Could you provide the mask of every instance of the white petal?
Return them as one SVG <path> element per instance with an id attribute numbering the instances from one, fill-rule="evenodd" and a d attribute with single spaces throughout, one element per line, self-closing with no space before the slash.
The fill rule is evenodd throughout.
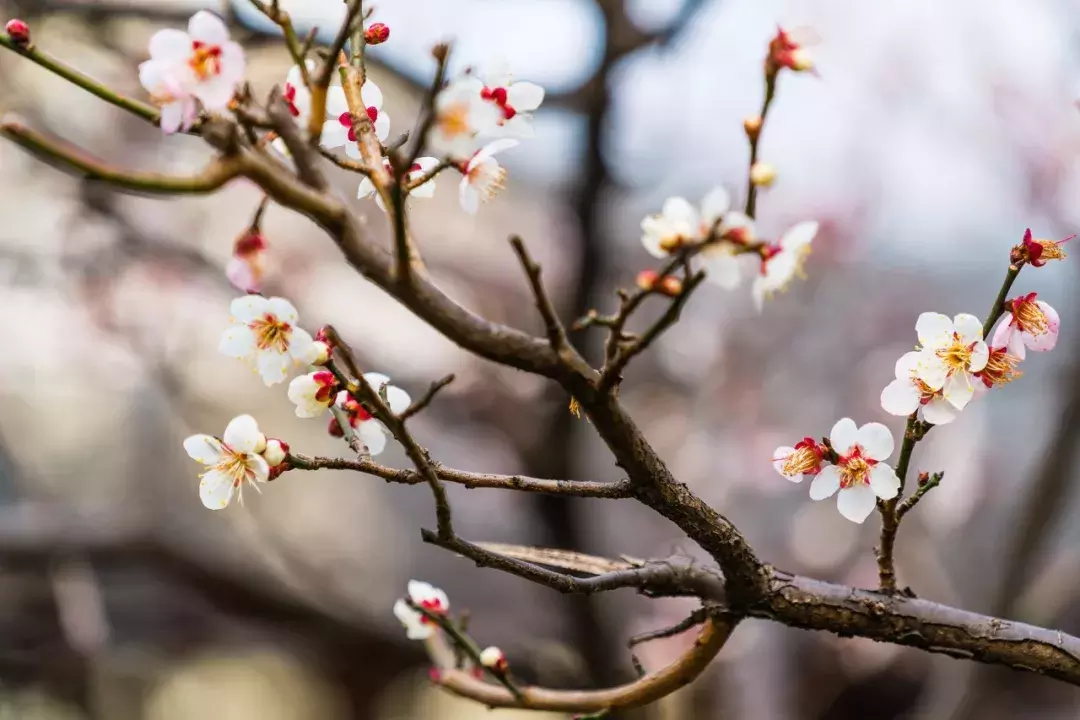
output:
<path id="1" fill-rule="evenodd" d="M 390 377 L 382 373 L 374 372 L 367 372 L 363 374 L 364 380 L 378 393 L 382 387 L 390 383 Z"/>
<path id="2" fill-rule="evenodd" d="M 412 579 L 407 583 L 407 591 L 410 598 L 413 602 L 419 604 L 431 598 L 435 590 L 434 586 L 424 581 Z"/>
<path id="3" fill-rule="evenodd" d="M 332 149 L 344 146 L 348 143 L 348 135 L 349 129 L 340 124 L 335 117 L 326 121 L 323 126 L 320 139 L 320 143 L 323 147 Z"/>
<path id="4" fill-rule="evenodd" d="M 236 83 L 224 75 L 220 75 L 197 84 L 192 91 L 209 111 L 222 111 L 227 108 L 235 93 Z"/>
<path id="5" fill-rule="evenodd" d="M 470 215 L 475 215 L 478 211 L 480 204 L 480 198 L 478 193 L 474 187 L 469 183 L 467 177 L 463 177 L 459 186 L 459 202 L 463 210 Z"/>
<path id="6" fill-rule="evenodd" d="M 797 483 L 803 481 L 803 474 L 790 475 L 785 473 L 783 469 L 788 457 L 795 452 L 795 448 L 787 446 L 780 446 L 773 452 L 772 463 L 775 470 L 784 478 Z"/>
<path id="7" fill-rule="evenodd" d="M 166 104 L 161 107 L 160 128 L 164 134 L 172 134 L 183 129 L 185 118 L 185 102 L 174 102 Z"/>
<path id="8" fill-rule="evenodd" d="M 230 314 L 237 321 L 245 324 L 257 319 L 261 318 L 269 311 L 269 302 L 267 298 L 257 295 L 247 295 L 240 298 L 234 299 L 230 305 Z"/>
<path id="9" fill-rule="evenodd" d="M 748 236 L 747 241 L 753 240 L 755 233 L 753 220 L 740 211 L 733 210 L 726 213 L 723 218 L 718 229 L 718 234 L 723 236 L 734 230 L 745 230 Z"/>
<path id="10" fill-rule="evenodd" d="M 288 301 L 279 297 L 271 297 L 267 303 L 269 312 L 275 316 L 281 321 L 294 326 L 298 321 L 298 313 L 294 306 Z"/>
<path id="11" fill-rule="evenodd" d="M 531 82 L 517 82 L 509 85 L 507 89 L 507 104 L 520 112 L 527 112 L 537 109 L 543 101 L 545 93 L 544 88 Z"/>
<path id="12" fill-rule="evenodd" d="M 155 33 L 151 38 L 149 44 L 149 53 L 151 58 L 156 61 L 161 61 L 166 64 L 186 62 L 192 51 L 192 38 L 186 33 L 177 29 L 163 29 Z"/>
<path id="13" fill-rule="evenodd" d="M 380 142 L 385 142 L 389 135 L 390 131 L 390 119 L 388 114 L 380 111 L 373 125 L 375 134 L 377 138 Z"/>
<path id="14" fill-rule="evenodd" d="M 327 96 L 327 120 L 336 121 L 343 115 L 349 112 L 348 103 L 343 88 L 339 85 L 333 85 L 328 89 Z M 338 126 L 344 128 L 339 124 Z"/>
<path id="15" fill-rule="evenodd" d="M 185 450 L 191 458 L 204 465 L 213 465 L 217 463 L 221 455 L 222 447 L 220 441 L 211 436 L 203 434 L 197 434 L 186 438 L 183 444 Z"/>
<path id="16" fill-rule="evenodd" d="M 229 326 L 223 333 L 219 346 L 219 351 L 228 357 L 239 359 L 252 357 L 256 349 L 256 343 L 254 333 L 247 325 L 238 323 Z"/>
<path id="17" fill-rule="evenodd" d="M 360 181 L 358 188 L 357 199 L 363 199 L 375 194 L 375 186 L 369 178 L 365 177 Z"/>
<path id="18" fill-rule="evenodd" d="M 830 442 L 834 450 L 841 455 L 847 455 L 852 447 L 858 442 L 858 429 L 853 420 L 849 418 L 843 418 L 835 423 L 830 433 Z"/>
<path id="19" fill-rule="evenodd" d="M 470 160 L 468 164 L 469 169 L 473 167 L 477 164 L 503 151 L 514 147 L 520 144 L 519 140 L 508 138 L 504 138 L 489 143 L 479 150 Z"/>
<path id="20" fill-rule="evenodd" d="M 910 351 L 897 360 L 895 367 L 895 377 L 898 379 L 910 380 L 912 376 L 915 372 L 922 354 L 918 351 Z"/>
<path id="21" fill-rule="evenodd" d="M 205 507 L 212 510 L 220 510 L 225 508 L 231 501 L 236 489 L 232 478 L 216 470 L 211 470 L 204 474 L 200 482 L 199 491 L 200 498 Z"/>
<path id="22" fill-rule="evenodd" d="M 395 386 L 389 385 L 386 391 L 389 408 L 394 414 L 399 414 L 409 407 L 411 403 L 411 399 L 407 392 Z"/>
<path id="23" fill-rule="evenodd" d="M 701 208 L 702 222 L 710 227 L 726 213 L 730 207 L 730 195 L 723 186 L 717 186 L 708 192 L 701 201 Z"/>
<path id="24" fill-rule="evenodd" d="M 373 419 L 369 419 L 358 423 L 355 429 L 360 440 L 365 445 L 372 456 L 378 455 L 385 449 L 387 442 L 386 433 L 383 427 L 379 421 Z"/>
<path id="25" fill-rule="evenodd" d="M 195 13 L 189 21 L 188 28 L 188 33 L 193 40 L 212 46 L 221 46 L 229 41 L 229 32 L 227 26 L 217 15 L 204 10 Z"/>
<path id="26" fill-rule="evenodd" d="M 227 426 L 223 436 L 224 443 L 235 451 L 243 453 L 252 453 L 256 452 L 260 444 L 265 441 L 265 436 L 260 432 L 256 420 L 250 415 L 245 414 L 234 418 Z"/>
<path id="27" fill-rule="evenodd" d="M 881 461 L 889 457 L 894 449 L 894 440 L 891 432 L 884 424 L 873 422 L 864 425 L 857 430 L 857 443 L 864 449 L 864 456 L 874 460 Z"/>
<path id="28" fill-rule="evenodd" d="M 492 129 L 486 131 L 497 136 L 511 137 L 525 139 L 529 139 L 535 137 L 535 131 L 527 114 L 519 114 L 508 120 L 503 121 L 501 125 L 497 125 Z M 476 127 L 481 127 L 477 123 Z"/>
<path id="29" fill-rule="evenodd" d="M 916 366 L 916 377 L 921 380 L 932 390 L 940 390 L 945 384 L 949 369 L 947 365 L 931 351 L 925 351 L 921 353 Z"/>
<path id="30" fill-rule="evenodd" d="M 893 381 L 883 390 L 880 398 L 881 406 L 886 412 L 898 416 L 907 416 L 916 411 L 920 405 L 921 394 L 909 378 L 898 378 Z"/>
<path id="31" fill-rule="evenodd" d="M 989 350 L 987 344 L 980 339 L 972 343 L 971 355 L 968 368 L 970 372 L 979 372 L 985 367 L 989 357 Z"/>
<path id="32" fill-rule="evenodd" d="M 826 465 L 817 475 L 811 484 L 809 492 L 810 498 L 815 501 L 825 499 L 836 493 L 840 486 L 840 474 L 838 468 L 833 465 Z"/>
<path id="33" fill-rule="evenodd" d="M 431 637 L 434 632 L 434 626 L 423 622 L 423 616 L 419 613 L 411 608 L 404 600 L 399 599 L 394 606 L 394 614 L 406 629 L 407 638 L 411 640 L 425 640 Z"/>
<path id="34" fill-rule="evenodd" d="M 946 400 L 950 402 L 957 410 L 963 410 L 971 399 L 974 393 L 973 381 L 971 377 L 965 373 L 961 372 L 956 372 L 948 377 L 943 388 L 943 394 Z"/>
<path id="35" fill-rule="evenodd" d="M 245 458 L 247 465 L 253 476 L 254 482 L 267 482 L 269 473 L 269 465 L 264 457 L 260 454 L 248 454 Z M 265 450 L 265 437 L 262 449 Z"/>
<path id="36" fill-rule="evenodd" d="M 741 283 L 742 278 L 741 271 L 741 264 L 737 256 L 732 253 L 732 247 L 729 243 L 721 242 L 710 248 L 702 255 L 702 263 L 707 273 L 707 279 L 725 289 L 730 290 L 737 288 Z"/>
<path id="37" fill-rule="evenodd" d="M 355 160 L 362 160 L 362 155 L 356 143 L 349 140 L 345 145 L 345 151 L 347 156 Z"/>
<path id="38" fill-rule="evenodd" d="M 1060 318 L 1056 310 L 1047 303 L 1037 300 L 1036 305 L 1043 311 L 1047 318 L 1048 326 L 1046 331 L 1038 335 L 1029 335 L 1024 338 L 1026 344 L 1031 350 L 1039 352 L 1052 350 L 1056 346 L 1060 329 Z"/>
<path id="39" fill-rule="evenodd" d="M 930 402 L 922 406 L 923 418 L 925 421 L 935 425 L 942 425 L 950 422 L 957 417 L 958 412 L 950 403 L 940 396 L 935 396 Z M 985 386 L 980 381 L 979 385 Z"/>
<path id="40" fill-rule="evenodd" d="M 686 199 L 679 197 L 674 197 L 666 200 L 662 209 L 662 214 L 667 221 L 674 223 L 685 224 L 689 232 L 695 232 L 699 224 L 699 217 L 697 211 Z"/>
<path id="41" fill-rule="evenodd" d="M 916 329 L 920 343 L 924 348 L 939 349 L 949 345 L 952 341 L 954 330 L 953 321 L 943 314 L 930 312 L 921 313 L 916 324 Z"/>
<path id="42" fill-rule="evenodd" d="M 983 339 L 982 332 L 982 324 L 980 320 L 972 314 L 962 313 L 956 315 L 953 320 L 953 324 L 955 331 L 959 336 L 961 341 L 966 345 Z"/>
<path id="43" fill-rule="evenodd" d="M 879 463 L 871 469 L 870 478 L 870 486 L 876 495 L 882 499 L 886 500 L 894 498 L 898 494 L 900 485 L 899 479 L 891 466 L 884 463 Z"/>
<path id="44" fill-rule="evenodd" d="M 839 511 L 844 517 L 853 522 L 862 523 L 873 511 L 876 505 L 876 497 L 874 491 L 867 485 L 858 484 L 840 491 L 837 504 Z"/>
<path id="45" fill-rule="evenodd" d="M 256 356 L 256 367 L 265 385 L 269 386 L 280 383 L 286 379 L 292 358 L 288 353 L 281 353 L 274 349 L 266 349 L 258 352 Z"/>
<path id="46" fill-rule="evenodd" d="M 383 99 L 383 95 L 380 88 L 371 80 L 367 80 L 361 88 L 361 98 L 365 108 L 373 107 L 377 110 L 382 109 Z"/>
<path id="47" fill-rule="evenodd" d="M 291 330 L 288 349 L 291 356 L 298 362 L 302 364 L 309 365 L 314 364 L 319 354 L 319 350 L 315 345 L 312 337 L 307 331 L 299 327 L 294 326 Z"/>
<path id="48" fill-rule="evenodd" d="M 780 246 L 787 251 L 792 251 L 811 243 L 818 231 L 819 223 L 815 221 L 804 221 L 793 226 L 782 235 L 779 241 Z"/>

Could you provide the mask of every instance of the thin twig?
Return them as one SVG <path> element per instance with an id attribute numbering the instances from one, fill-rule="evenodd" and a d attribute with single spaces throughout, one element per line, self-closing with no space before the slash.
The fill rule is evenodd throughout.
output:
<path id="1" fill-rule="evenodd" d="M 400 413 L 399 420 L 404 422 L 430 405 L 437 393 L 454 381 L 456 375 L 450 374 L 437 381 L 432 383 L 428 390 L 422 397 L 417 400 L 412 402 L 405 410 Z"/>
<path id="2" fill-rule="evenodd" d="M 550 298 L 543 284 L 541 267 L 531 257 L 522 239 L 518 236 L 511 236 L 510 241 L 529 282 L 536 306 L 544 322 L 547 336 L 552 349 L 561 356 L 570 345 L 565 329 L 558 317 Z"/>
<path id="3" fill-rule="evenodd" d="M 338 167 L 345 170 L 363 175 L 370 178 L 371 172 L 367 166 L 362 163 L 349 158 L 336 155 L 331 151 L 319 145 L 319 152 L 324 158 L 329 160 Z"/>
<path id="4" fill-rule="evenodd" d="M 920 484 L 912 495 L 898 505 L 896 510 L 897 520 L 901 519 L 905 515 L 931 490 L 939 485 L 944 476 L 943 471 L 931 474 L 928 479 Z"/>

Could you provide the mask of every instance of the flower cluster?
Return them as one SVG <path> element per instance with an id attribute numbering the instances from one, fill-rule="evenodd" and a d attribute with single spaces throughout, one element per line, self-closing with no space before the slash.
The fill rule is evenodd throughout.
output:
<path id="1" fill-rule="evenodd" d="M 426 640 L 433 636 L 437 627 L 431 619 L 411 606 L 405 599 L 398 599 L 393 608 L 394 614 L 405 628 L 409 640 Z M 409 599 L 412 603 L 434 615 L 445 615 L 449 612 L 450 604 L 445 592 L 425 582 L 415 580 L 411 580 L 407 586 Z"/>

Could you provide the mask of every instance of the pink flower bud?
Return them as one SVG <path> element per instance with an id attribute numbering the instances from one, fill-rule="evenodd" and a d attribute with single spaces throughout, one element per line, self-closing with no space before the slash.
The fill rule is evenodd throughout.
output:
<path id="1" fill-rule="evenodd" d="M 372 23 L 365 31 L 364 36 L 366 44 L 371 45 L 377 45 L 387 41 L 390 34 L 390 29 L 385 23 Z"/>
<path id="2" fill-rule="evenodd" d="M 263 456 L 269 466 L 273 468 L 282 464 L 287 458 L 289 451 L 289 445 L 284 441 L 277 439 L 271 439 L 267 441 L 266 448 L 263 452 Z"/>
<path id="3" fill-rule="evenodd" d="M 10 19 L 5 26 L 5 31 L 12 41 L 21 46 L 29 45 L 30 41 L 30 29 L 28 24 L 24 21 L 20 19 Z"/>
<path id="4" fill-rule="evenodd" d="M 498 647 L 493 646 L 489 646 L 481 652 L 480 656 L 481 664 L 487 669 L 498 672 L 503 672 L 507 669 L 508 663 L 504 654 Z"/>
<path id="5" fill-rule="evenodd" d="M 332 416 L 329 421 L 327 430 L 329 435 L 340 438 L 344 436 L 344 432 L 337 418 Z"/>

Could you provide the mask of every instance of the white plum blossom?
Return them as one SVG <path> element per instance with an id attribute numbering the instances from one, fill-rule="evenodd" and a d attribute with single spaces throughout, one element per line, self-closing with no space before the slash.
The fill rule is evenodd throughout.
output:
<path id="1" fill-rule="evenodd" d="M 507 669 L 508 663 L 504 653 L 501 649 L 495 646 L 489 646 L 480 653 L 480 662 L 483 667 L 496 672 L 503 672 Z"/>
<path id="2" fill-rule="evenodd" d="M 839 492 L 837 505 L 841 515 L 854 522 L 862 523 L 874 509 L 877 497 L 886 500 L 894 498 L 899 492 L 900 482 L 892 468 L 884 462 L 893 452 L 894 440 L 888 428 L 880 423 L 869 423 L 857 428 L 853 420 L 845 417 L 836 423 L 830 433 L 830 443 L 837 456 L 836 463 L 822 468 L 810 486 L 810 497 L 814 500 L 822 500 Z"/>
<path id="3" fill-rule="evenodd" d="M 371 455 L 378 455 L 384 450 L 387 442 L 387 431 L 381 422 L 376 419 L 343 389 L 337 396 L 335 404 L 346 412 L 350 425 Z M 366 382 L 378 393 L 385 393 L 387 405 L 392 413 L 399 414 L 411 405 L 411 397 L 403 390 L 390 384 L 389 377 L 380 373 L 370 372 L 363 375 Z"/>
<path id="4" fill-rule="evenodd" d="M 697 243 L 709 236 L 714 226 L 727 212 L 730 205 L 730 197 L 724 188 L 718 186 L 709 191 L 702 200 L 700 211 L 683 197 L 671 197 L 666 200 L 660 213 L 647 216 L 641 223 L 643 233 L 642 242 L 648 252 L 655 257 L 664 258 L 684 246 Z"/>
<path id="5" fill-rule="evenodd" d="M 437 94 L 434 105 L 434 116 L 428 138 L 429 146 L 438 154 L 460 159 L 470 157 L 476 148 L 475 138 L 479 134 L 496 128 L 502 113 L 497 104 L 482 99 L 483 83 L 475 77 L 467 75 L 454 80 Z"/>
<path id="6" fill-rule="evenodd" d="M 753 283 L 752 294 L 755 305 L 759 311 L 763 308 L 764 301 L 776 293 L 784 290 L 796 276 L 801 275 L 804 262 L 810 251 L 810 245 L 818 231 L 819 225 L 816 221 L 804 221 L 793 226 L 782 235 L 777 243 L 766 245 L 762 251 L 760 271 Z"/>
<path id="7" fill-rule="evenodd" d="M 489 128 L 486 132 L 505 137 L 530 138 L 535 134 L 531 123 L 532 113 L 541 105 L 546 91 L 540 86 L 530 82 L 519 81 L 515 82 L 511 73 L 504 66 L 481 80 L 480 98 L 496 108 L 498 113 L 494 127 Z"/>
<path id="8" fill-rule="evenodd" d="M 200 11 L 190 18 L 187 32 L 175 29 L 161 29 L 151 39 L 149 45 L 150 59 L 140 65 L 140 80 L 155 102 L 162 107 L 161 127 L 166 133 L 188 128 L 194 120 L 194 105 L 191 97 L 198 99 L 208 111 L 226 110 L 245 74 L 245 57 L 241 46 L 231 40 L 227 26 L 219 17 L 207 11 Z"/>
<path id="9" fill-rule="evenodd" d="M 347 156 L 359 160 L 361 156 L 357 144 L 352 119 L 344 91 L 341 86 L 336 85 L 329 88 L 327 96 L 327 118 L 320 140 L 321 144 L 329 149 L 344 146 Z M 367 80 L 361 88 L 361 99 L 365 106 L 368 118 L 372 121 L 375 134 L 380 142 L 385 142 L 390 133 L 390 118 L 382 109 L 383 97 L 382 92 L 374 82 Z"/>
<path id="10" fill-rule="evenodd" d="M 915 325 L 921 347 L 920 355 L 916 363 L 916 377 L 925 384 L 930 391 L 941 390 L 945 399 L 958 410 L 963 410 L 974 394 L 974 385 L 978 380 L 973 376 L 985 367 L 989 356 L 989 349 L 982 337 L 982 323 L 974 316 L 963 312 L 952 319 L 938 313 L 927 312 L 920 315 Z"/>
<path id="11" fill-rule="evenodd" d="M 1033 292 L 1008 301 L 1005 305 L 1006 314 L 993 333 L 992 345 L 1005 348 L 1010 354 L 1021 360 L 1025 359 L 1027 349 L 1038 352 L 1053 350 L 1056 345 L 1059 333 L 1060 318 L 1056 310 L 1046 302 L 1037 299 L 1037 293 Z"/>
<path id="12" fill-rule="evenodd" d="M 414 609 L 403 599 L 398 599 L 395 604 L 393 610 L 394 614 L 406 629 L 407 638 L 411 640 L 426 640 L 433 635 L 437 627 L 434 623 L 421 613 Z M 408 591 L 409 599 L 416 605 L 434 614 L 444 615 L 449 612 L 450 603 L 445 592 L 425 582 L 412 580 L 408 584 Z"/>
<path id="13" fill-rule="evenodd" d="M 810 437 L 805 437 L 793 447 L 781 446 L 774 452 L 772 461 L 774 469 L 783 477 L 795 483 L 802 482 L 805 477 L 819 475 L 825 464 L 825 457 L 827 449 Z"/>
<path id="14" fill-rule="evenodd" d="M 404 175 L 404 181 L 411 182 L 418 180 L 437 166 L 439 162 L 435 157 L 419 157 Z M 386 208 L 381 198 L 377 193 L 374 185 L 370 179 L 366 177 L 359 183 L 357 198 L 362 199 L 373 196 L 378 207 L 385 212 Z M 433 178 L 407 192 L 409 197 L 424 198 L 433 197 L 436 189 L 435 179 Z M 383 163 L 388 172 L 392 172 L 392 167 L 389 159 L 384 158 Z"/>
<path id="15" fill-rule="evenodd" d="M 267 447 L 267 440 L 259 430 L 257 423 L 250 415 L 242 415 L 233 419 L 226 428 L 222 439 L 202 434 L 193 435 L 184 440 L 184 447 L 189 456 L 208 468 L 201 476 L 199 491 L 201 502 L 209 509 L 217 510 L 225 508 L 235 495 L 242 501 L 242 491 L 244 483 L 249 483 L 258 490 L 257 483 L 266 482 L 270 472 L 268 463 L 261 454 Z"/>
<path id="16" fill-rule="evenodd" d="M 315 418 L 326 412 L 335 400 L 335 390 L 338 384 L 334 374 L 327 370 L 320 370 L 295 377 L 290 383 L 287 393 L 289 399 L 296 405 L 295 412 L 298 418 Z"/>
<path id="17" fill-rule="evenodd" d="M 498 153 L 516 146 L 520 143 L 513 139 L 501 139 L 488 144 L 475 153 L 464 165 L 459 188 L 459 200 L 462 208 L 469 214 L 476 214 L 482 201 L 490 201 L 503 187 L 506 171 L 493 156 Z"/>
<path id="18" fill-rule="evenodd" d="M 946 400 L 941 388 L 934 390 L 918 377 L 918 367 L 922 354 L 918 351 L 912 351 L 903 355 L 895 365 L 895 378 L 882 392 L 880 400 L 882 408 L 891 414 L 899 416 L 909 416 L 921 408 L 923 420 L 935 425 L 947 424 L 957 417 L 959 410 Z"/>
<path id="19" fill-rule="evenodd" d="M 283 382 L 286 378 L 289 367 L 294 364 L 314 364 L 319 351 L 309 333 L 298 326 L 298 312 L 286 299 L 276 297 L 268 298 L 257 295 L 248 295 L 232 301 L 230 308 L 232 323 L 224 332 L 218 349 L 227 356 L 246 360 L 253 364 L 267 386 Z"/>

